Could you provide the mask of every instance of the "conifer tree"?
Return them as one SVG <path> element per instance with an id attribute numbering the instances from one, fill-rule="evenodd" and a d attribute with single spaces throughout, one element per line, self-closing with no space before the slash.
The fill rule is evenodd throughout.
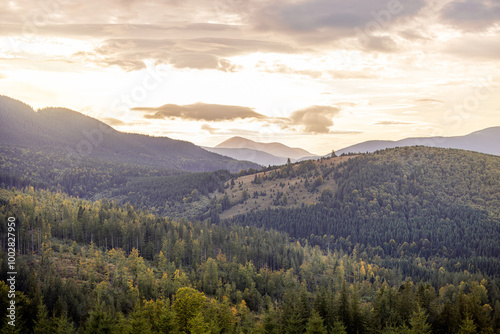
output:
<path id="1" fill-rule="evenodd" d="M 310 317 L 306 327 L 306 334 L 327 334 L 327 331 L 325 325 L 323 324 L 323 320 L 320 316 L 317 311 L 313 311 L 311 317 Z"/>
<path id="2" fill-rule="evenodd" d="M 468 317 L 470 316 L 467 316 L 466 319 L 464 319 L 459 329 L 459 334 L 473 334 L 477 333 L 477 328 L 473 320 Z"/>
<path id="3" fill-rule="evenodd" d="M 433 331 L 431 331 L 431 326 L 427 321 L 427 316 L 424 310 L 419 307 L 417 309 L 413 314 L 410 319 L 411 330 L 408 332 L 411 334 L 429 334 Z"/>
<path id="4" fill-rule="evenodd" d="M 37 320 L 35 321 L 34 334 L 50 334 L 54 332 L 51 319 L 49 318 L 47 309 L 45 305 L 42 301 L 38 304 Z"/>

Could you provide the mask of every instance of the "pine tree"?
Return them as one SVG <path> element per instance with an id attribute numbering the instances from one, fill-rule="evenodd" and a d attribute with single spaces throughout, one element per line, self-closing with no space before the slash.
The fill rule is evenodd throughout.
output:
<path id="1" fill-rule="evenodd" d="M 347 328 L 349 333 L 352 333 L 351 318 L 351 308 L 350 306 L 348 293 L 346 283 L 347 282 L 343 281 L 340 295 L 339 299 L 339 303 L 338 312 L 339 319 Z"/>
<path id="2" fill-rule="evenodd" d="M 473 334 L 477 333 L 477 329 L 475 323 L 474 325 L 474 321 L 467 316 L 466 319 L 464 319 L 459 329 L 459 334 Z"/>
<path id="3" fill-rule="evenodd" d="M 306 334 L 327 334 L 327 331 L 325 325 L 323 324 L 323 320 L 318 313 L 319 312 L 313 311 L 311 316 L 307 324 L 306 329 Z"/>
<path id="4" fill-rule="evenodd" d="M 54 334 L 71 334 L 75 333 L 75 329 L 72 322 L 67 317 L 66 313 L 62 313 L 61 317 L 55 317 L 53 318 L 53 322 Z"/>
<path id="5" fill-rule="evenodd" d="M 198 312 L 195 316 L 188 321 L 188 323 L 189 333 L 194 334 L 208 334 L 212 333 L 210 329 L 209 330 L 209 325 L 205 320 L 202 313 Z"/>
<path id="6" fill-rule="evenodd" d="M 337 321 L 334 321 L 332 329 L 330 332 L 332 334 L 347 334 L 347 331 L 345 326 L 342 321 L 341 321 L 335 320 Z"/>
<path id="7" fill-rule="evenodd" d="M 128 316 L 128 319 L 125 333 L 130 334 L 147 334 L 152 332 L 152 327 L 150 321 L 146 317 L 144 313 L 141 306 L 138 302 L 135 307 L 133 312 Z"/>
<path id="8" fill-rule="evenodd" d="M 365 319 L 361 311 L 360 307 L 359 296 L 356 291 L 354 291 L 351 296 L 351 305 L 352 321 L 353 333 L 360 334 L 365 332 Z"/>
<path id="9" fill-rule="evenodd" d="M 270 305 L 269 309 L 266 313 L 263 320 L 263 325 L 264 333 L 267 334 L 278 334 L 279 332 L 279 325 L 276 319 L 277 317 L 276 312 L 273 307 L 274 306 Z"/>
<path id="10" fill-rule="evenodd" d="M 34 333 L 35 334 L 51 334 L 54 332 L 51 320 L 50 320 L 46 306 L 41 301 L 38 306 L 37 319 L 35 322 Z"/>
<path id="11" fill-rule="evenodd" d="M 104 310 L 104 306 L 102 303 L 98 303 L 94 309 L 89 312 L 89 317 L 86 322 L 83 333 L 86 334 L 106 334 L 113 333 L 116 325 L 115 320 L 111 316 L 110 312 Z"/>
<path id="12" fill-rule="evenodd" d="M 324 320 L 327 328 L 329 330 L 333 327 L 335 319 L 335 312 L 334 308 L 335 298 L 331 288 L 326 289 L 324 288 L 316 293 L 316 298 L 314 308 Z"/>
<path id="13" fill-rule="evenodd" d="M 427 320 L 427 316 L 424 310 L 419 307 L 418 307 L 411 317 L 410 320 L 411 329 L 409 333 L 412 334 L 430 334 L 431 332 L 431 328 L 430 324 L 428 324 Z"/>

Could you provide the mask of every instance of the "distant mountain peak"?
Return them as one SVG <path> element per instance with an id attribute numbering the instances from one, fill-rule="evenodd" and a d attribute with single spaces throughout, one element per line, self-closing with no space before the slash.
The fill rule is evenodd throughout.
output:
<path id="1" fill-rule="evenodd" d="M 234 149 L 249 149 L 259 151 L 270 154 L 276 157 L 284 158 L 288 158 L 297 160 L 306 157 L 314 157 L 315 155 L 301 148 L 293 148 L 278 142 L 266 143 L 257 142 L 240 136 L 236 136 L 228 139 L 216 146 L 215 148 Z"/>

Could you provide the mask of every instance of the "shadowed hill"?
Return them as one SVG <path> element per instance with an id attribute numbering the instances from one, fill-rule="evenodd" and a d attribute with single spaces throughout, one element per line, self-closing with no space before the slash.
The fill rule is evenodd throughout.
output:
<path id="1" fill-rule="evenodd" d="M 145 135 L 124 133 L 117 131 L 100 121 L 68 109 L 58 108 L 46 108 L 36 112 L 26 104 L 6 97 L 0 97 L 0 139 L 3 145 L 15 147 L 55 152 L 66 155 L 67 163 L 73 165 L 86 158 L 97 158 L 113 162 L 130 163 L 156 167 L 194 171 L 206 171 L 222 169 L 228 169 L 234 171 L 258 166 L 249 162 L 241 162 L 209 152 L 191 143 L 164 137 L 152 137 Z"/>
<path id="2" fill-rule="evenodd" d="M 68 109 L 58 108 L 46 108 L 36 112 L 32 108 L 25 104 L 7 97 L 0 97 L 0 140 L 3 145 L 12 147 L 54 152 L 65 155 L 67 165 L 74 165 L 87 158 L 123 163 L 139 164 L 145 166 L 192 171 L 209 171 L 221 169 L 227 169 L 234 171 L 250 168 L 258 168 L 258 165 L 248 162 L 241 162 L 209 152 L 188 142 L 176 140 L 165 137 L 152 137 L 145 135 L 124 133 L 117 131 L 100 121 Z"/>

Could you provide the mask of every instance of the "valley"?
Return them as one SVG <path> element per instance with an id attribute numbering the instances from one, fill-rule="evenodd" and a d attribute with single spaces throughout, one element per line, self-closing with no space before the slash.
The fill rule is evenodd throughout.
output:
<path id="1" fill-rule="evenodd" d="M 92 153 L 69 164 L 67 155 L 56 149 L 79 144 L 62 132 L 53 134 L 53 147 L 43 137 L 45 119 L 17 103 L 28 116 L 17 120 L 16 131 L 40 140 L 31 142 L 22 140 L 3 125 L 4 140 L 0 146 L 0 220 L 15 219 L 18 232 L 18 291 L 20 327 L 27 333 L 165 333 L 305 333 L 319 329 L 323 333 L 405 333 L 420 325 L 436 333 L 458 333 L 471 324 L 488 334 L 500 327 L 500 157 L 464 150 L 418 146 L 389 148 L 371 153 L 330 156 L 312 160 L 288 161 L 280 165 L 264 167 L 207 152 L 189 143 L 110 132 L 109 142 L 97 145 Z M 4 278 L 7 274 L 6 225 L 1 225 L 0 306 L 8 303 Z M 85 128 L 89 131 L 102 123 L 60 110 L 57 115 L 95 124 Z M 11 101 L 8 109 L 0 106 L 1 116 L 13 122 L 16 103 Z M 150 142 L 157 143 L 143 154 L 152 158 L 146 163 L 139 163 L 137 152 L 145 149 Z M 136 148 L 128 151 L 117 138 L 124 138 Z M 0 328 L 7 328 L 2 306 Z M 73 131 L 81 131 L 77 120 Z"/>

